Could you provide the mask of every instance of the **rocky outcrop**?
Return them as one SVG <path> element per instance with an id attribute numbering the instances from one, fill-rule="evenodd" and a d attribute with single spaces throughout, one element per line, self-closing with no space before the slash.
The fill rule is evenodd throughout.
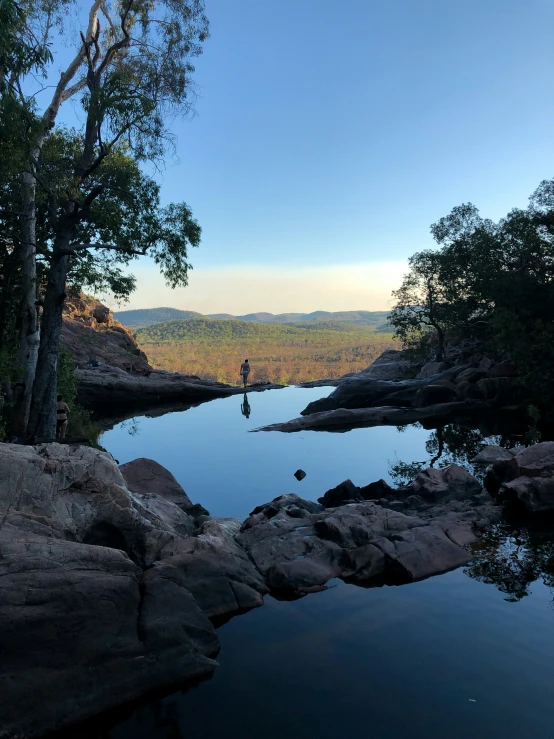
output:
<path id="1" fill-rule="evenodd" d="M 0 736 L 38 736 L 149 692 L 213 672 L 218 643 L 212 622 L 260 605 L 268 591 L 291 598 L 319 589 L 335 577 L 366 586 L 414 581 L 458 567 L 472 558 L 469 547 L 491 522 L 498 520 L 500 508 L 475 478 L 458 465 L 423 471 L 408 485 L 395 489 L 382 480 L 359 488 L 349 480 L 326 492 L 317 504 L 290 493 L 255 508 L 246 521 L 212 518 L 194 506 L 174 476 L 154 461 L 142 458 L 118 467 L 109 454 L 90 448 L 50 444 L 33 447 L 1 444 L 0 453 Z M 517 470 L 538 480 L 551 469 L 553 449 L 544 447 L 517 459 Z"/>
<path id="2" fill-rule="evenodd" d="M 490 492 L 499 496 L 501 500 L 516 504 L 530 513 L 554 512 L 554 442 L 542 442 L 529 447 L 516 450 L 507 450 L 493 446 L 485 447 L 473 461 L 489 465 L 486 472 L 485 485 Z"/>
<path id="3" fill-rule="evenodd" d="M 448 420 L 464 420 L 493 411 L 512 411 L 524 408 L 529 397 L 512 364 L 505 361 L 496 363 L 479 355 L 468 361 L 450 367 L 444 362 L 430 362 L 423 366 L 415 379 L 399 379 L 415 369 L 413 365 L 403 358 L 403 352 L 387 351 L 371 366 L 361 373 L 345 375 L 330 395 L 310 403 L 302 412 L 304 419 L 298 418 L 286 423 L 271 425 L 258 430 L 294 431 L 311 429 L 334 430 L 346 430 L 354 427 L 392 424 L 397 425 L 419 422 L 430 425 Z"/>
<path id="4" fill-rule="evenodd" d="M 359 489 L 347 480 L 320 498 L 327 506 L 318 506 L 295 495 L 280 496 L 271 502 L 255 509 L 243 525 L 237 540 L 262 574 L 271 589 L 300 594 L 321 588 L 327 581 L 335 577 L 366 584 L 372 581 L 412 581 L 449 570 L 467 562 L 472 556 L 467 546 L 477 539 L 479 531 L 500 517 L 499 510 L 477 480 L 461 467 L 453 465 L 440 470 L 431 469 L 417 476 L 409 486 L 395 490 L 382 481 Z M 383 495 L 379 500 L 366 500 L 363 495 Z"/>
<path id="5" fill-rule="evenodd" d="M 408 408 L 423 408 L 438 404 L 478 400 L 486 402 L 495 407 L 506 404 L 517 405 L 525 400 L 525 391 L 517 377 L 513 365 L 505 362 L 492 363 L 485 369 L 482 360 L 477 367 L 467 363 L 448 367 L 443 363 L 433 362 L 424 366 L 415 380 L 383 380 L 372 377 L 367 371 L 350 376 L 346 376 L 329 396 L 310 403 L 302 413 L 304 415 L 339 409 L 375 408 L 385 406 Z"/>
<path id="6" fill-rule="evenodd" d="M 144 352 L 141 351 L 131 331 L 113 318 L 113 314 L 109 308 L 96 299 L 81 293 L 77 295 L 71 294 L 66 298 L 63 316 L 61 343 L 64 349 L 70 353 L 78 367 L 85 367 L 91 361 L 113 366 L 130 373 L 140 375 L 148 375 L 152 369 Z"/>
<path id="7" fill-rule="evenodd" d="M 147 474 L 157 468 L 141 459 L 142 475 L 131 467 L 124 471 L 136 482 L 132 493 L 110 455 L 90 448 L 52 444 L 33 447 L 1 444 L 0 453 L 0 736 L 40 735 L 156 689 L 211 673 L 219 644 L 209 617 L 231 614 L 260 604 L 267 588 L 261 576 L 233 538 L 241 523 L 208 519 L 199 528 L 186 512 L 189 500 L 169 473 L 161 476 L 159 496 Z"/>
<path id="8" fill-rule="evenodd" d="M 304 430 L 339 431 L 344 431 L 355 428 L 388 425 L 403 425 L 419 422 L 426 426 L 431 426 L 449 420 L 470 418 L 474 416 L 479 416 L 491 411 L 492 406 L 484 401 L 468 401 L 464 402 L 443 403 L 422 408 L 400 407 L 389 406 L 370 408 L 340 409 L 309 414 L 286 422 L 273 424 L 255 429 L 253 431 L 270 431 L 295 432 Z"/>
<path id="9" fill-rule="evenodd" d="M 279 389 L 284 386 L 259 383 L 245 388 L 186 375 L 158 370 L 152 370 L 148 376 L 139 376 L 130 374 L 116 367 L 102 365 L 98 367 L 77 370 L 78 390 L 77 400 L 83 406 L 94 409 L 100 416 L 110 416 L 125 408 L 131 409 L 138 412 L 142 409 L 173 403 L 189 407 L 207 400 L 247 392 L 254 392 L 269 389 Z"/>
<path id="10" fill-rule="evenodd" d="M 397 350 L 386 350 L 368 367 L 359 374 L 371 379 L 381 380 L 396 381 L 404 379 L 408 374 L 414 370 L 414 363 L 405 356 L 404 352 Z"/>

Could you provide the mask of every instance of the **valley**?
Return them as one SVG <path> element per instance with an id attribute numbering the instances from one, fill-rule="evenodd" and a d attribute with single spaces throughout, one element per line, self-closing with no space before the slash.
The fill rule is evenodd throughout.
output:
<path id="1" fill-rule="evenodd" d="M 337 378 L 349 372 L 357 372 L 368 366 L 384 351 L 398 346 L 385 322 L 386 313 L 379 313 L 380 323 L 376 325 L 358 324 L 346 321 L 326 320 L 322 318 L 285 323 L 264 323 L 252 320 L 216 319 L 203 316 L 192 318 L 155 323 L 136 330 L 136 340 L 154 368 L 189 374 L 232 384 L 238 383 L 239 364 L 247 357 L 252 367 L 251 381 L 264 381 L 283 384 L 291 384 L 327 378 Z M 130 323 L 129 318 L 119 313 L 119 318 Z"/>

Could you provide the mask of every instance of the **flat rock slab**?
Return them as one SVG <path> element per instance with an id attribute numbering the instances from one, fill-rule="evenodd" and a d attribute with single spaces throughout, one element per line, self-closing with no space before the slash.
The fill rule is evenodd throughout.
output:
<path id="1" fill-rule="evenodd" d="M 293 432 L 308 430 L 335 430 L 384 425 L 399 425 L 448 419 L 489 410 L 490 406 L 484 401 L 461 401 L 459 402 L 443 403 L 421 408 L 387 406 L 383 407 L 346 409 L 342 408 L 335 410 L 312 413 L 287 422 L 274 424 L 258 428 L 252 431 L 270 431 Z"/>
<path id="2" fill-rule="evenodd" d="M 205 379 L 195 379 L 189 376 L 164 372 L 153 372 L 148 376 L 138 376 L 130 374 L 118 368 L 105 365 L 96 368 L 76 370 L 78 386 L 78 402 L 83 406 L 92 408 L 119 407 L 127 406 L 138 409 L 172 402 L 191 405 L 220 397 L 248 392 L 259 392 L 270 389 L 280 389 L 285 386 L 260 383 L 255 383 L 245 389 L 241 386 L 234 386 Z"/>

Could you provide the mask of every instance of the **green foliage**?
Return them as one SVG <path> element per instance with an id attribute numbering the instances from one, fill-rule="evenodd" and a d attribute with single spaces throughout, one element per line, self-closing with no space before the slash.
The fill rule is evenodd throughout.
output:
<path id="1" fill-rule="evenodd" d="M 13 93 L 12 80 L 18 76 L 40 68 L 53 58 L 47 47 L 40 43 L 28 27 L 26 15 L 22 7 L 12 0 L 0 0 L 0 95 Z"/>
<path id="2" fill-rule="evenodd" d="M 554 181 L 544 181 L 533 195 L 526 210 L 515 209 L 497 223 L 482 218 L 472 204 L 461 205 L 430 228 L 439 248 L 415 254 L 410 260 L 410 270 L 395 294 L 396 302 L 390 320 L 404 346 L 427 356 L 435 351 L 440 355 L 448 342 L 468 337 L 483 340 L 500 353 L 510 357 L 541 404 L 554 405 L 554 232 Z"/>
<path id="3" fill-rule="evenodd" d="M 374 334 L 374 329 L 350 326 L 346 328 L 344 324 L 327 324 L 305 327 L 299 324 L 293 325 L 284 324 L 278 325 L 232 320 L 221 320 L 203 317 L 157 324 L 138 329 L 136 336 L 140 343 L 165 343 L 169 341 L 173 343 L 209 343 L 216 342 L 224 345 L 236 342 L 252 341 L 274 344 L 289 342 L 302 343 L 328 340 L 331 344 L 335 339 L 334 334 L 347 331 L 354 337 L 362 339 Z"/>
<path id="4" fill-rule="evenodd" d="M 67 433 L 68 436 L 83 438 L 87 438 L 94 446 L 98 446 L 98 441 L 100 433 L 100 429 L 92 422 L 89 411 L 78 405 L 76 401 L 77 395 L 77 380 L 75 372 L 76 366 L 70 354 L 62 349 L 59 354 L 58 363 L 57 393 L 62 395 L 70 410 Z"/>

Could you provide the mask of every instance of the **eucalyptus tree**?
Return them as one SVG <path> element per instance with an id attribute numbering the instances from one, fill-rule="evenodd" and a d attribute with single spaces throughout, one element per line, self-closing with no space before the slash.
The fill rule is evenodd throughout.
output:
<path id="1" fill-rule="evenodd" d="M 57 78 L 53 93 L 41 111 L 36 110 L 37 125 L 33 128 L 22 185 L 21 232 L 22 295 L 19 363 L 26 388 L 18 411 L 19 431 L 48 436 L 54 428 L 56 365 L 66 279 L 70 276 L 72 262 L 86 263 L 83 253 L 88 251 L 89 275 L 105 261 L 104 250 L 110 249 L 123 258 L 153 250 L 171 284 L 185 284 L 188 265 L 185 246 L 199 237 L 187 207 L 183 205 L 157 212 L 157 223 L 144 233 L 138 247 L 115 239 L 103 241 L 104 231 L 96 225 L 94 204 L 115 198 L 128 203 L 130 194 L 110 170 L 123 152 L 137 161 L 160 159 L 171 140 L 168 124 L 174 115 L 189 114 L 194 100 L 192 59 L 200 54 L 209 32 L 202 0 L 89 0 L 86 28 L 74 36 L 75 54 Z M 22 5 L 35 38 L 46 49 L 54 33 L 61 29 L 66 40 L 71 39 L 72 27 L 68 21 L 73 7 L 78 13 L 80 5 L 69 0 L 45 0 L 40 4 L 27 0 Z M 55 167 L 55 158 L 46 161 L 45 151 L 50 137 L 58 135 L 55 130 L 61 106 L 73 98 L 82 114 L 82 125 L 67 133 L 71 146 Z M 37 219 L 39 200 L 45 204 L 47 215 L 40 256 L 48 262 L 48 279 L 42 307 L 42 333 L 39 328 L 37 305 Z M 99 239 L 93 243 L 82 241 L 81 234 L 92 232 Z M 25 99 L 25 81 L 16 80 L 15 85 Z M 160 223 L 167 225 L 166 235 L 160 239 Z M 153 186 L 144 179 L 143 184 L 150 192 Z"/>

